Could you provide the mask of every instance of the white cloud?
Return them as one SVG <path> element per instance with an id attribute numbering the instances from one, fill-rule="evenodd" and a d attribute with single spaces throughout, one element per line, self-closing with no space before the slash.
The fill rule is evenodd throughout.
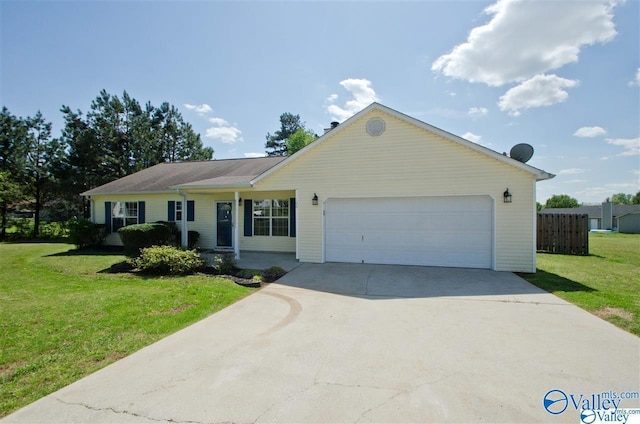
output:
<path id="1" fill-rule="evenodd" d="M 597 136 L 606 134 L 606 130 L 603 128 L 598 126 L 595 126 L 591 127 L 582 127 L 575 131 L 573 135 L 577 137 L 588 138 L 597 137 Z"/>
<path id="2" fill-rule="evenodd" d="M 629 86 L 640 86 L 640 69 L 639 67 L 636 73 L 635 78 L 635 79 L 629 82 Z"/>
<path id="3" fill-rule="evenodd" d="M 244 157 L 249 158 L 253 158 L 266 157 L 267 155 L 266 153 L 262 152 L 246 152 L 248 153 L 244 153 Z"/>
<path id="4" fill-rule="evenodd" d="M 640 137 L 630 139 L 606 139 L 605 141 L 609 144 L 622 147 L 626 150 L 621 153 L 616 156 L 629 156 L 640 155 Z"/>
<path id="5" fill-rule="evenodd" d="M 513 116 L 518 116 L 521 109 L 526 109 L 535 107 L 548 106 L 556 103 L 563 102 L 568 98 L 568 93 L 563 89 L 576 86 L 579 81 L 562 78 L 555 75 L 536 75 L 536 76 L 507 91 L 503 96 L 501 96 L 498 103 L 500 110 L 506 111 Z"/>
<path id="6" fill-rule="evenodd" d="M 476 143 L 480 142 L 480 141 L 482 138 L 482 136 L 474 134 L 470 132 L 468 132 L 464 134 L 463 133 L 462 138 L 463 138 L 473 142 Z"/>
<path id="7" fill-rule="evenodd" d="M 584 179 L 572 179 L 574 180 L 569 180 L 565 182 L 567 183 L 584 183 L 588 181 Z"/>
<path id="8" fill-rule="evenodd" d="M 580 168 L 571 168 L 569 169 L 564 169 L 557 172 L 557 175 L 567 175 L 580 174 L 585 172 L 585 170 Z"/>
<path id="9" fill-rule="evenodd" d="M 338 95 L 333 94 L 327 99 L 330 104 L 326 108 L 334 120 L 341 122 L 347 119 L 366 107 L 370 104 L 380 100 L 371 86 L 371 81 L 364 79 L 345 79 L 339 83 L 350 93 L 353 98 L 345 103 L 343 107 L 333 104 L 338 99 Z"/>
<path id="10" fill-rule="evenodd" d="M 207 104 L 196 105 L 188 104 L 184 104 L 185 108 L 189 110 L 193 110 L 194 111 L 200 115 L 205 115 L 213 112 L 213 109 Z"/>
<path id="11" fill-rule="evenodd" d="M 478 118 L 486 116 L 488 113 L 488 109 L 485 107 L 473 107 L 469 109 L 468 114 L 470 117 L 474 118 Z"/>
<path id="12" fill-rule="evenodd" d="M 221 118 L 217 117 L 212 117 L 208 119 L 209 122 L 217 126 L 229 126 L 229 123 L 225 120 Z"/>
<path id="13" fill-rule="evenodd" d="M 225 126 L 221 127 L 211 127 L 206 130 L 205 137 L 210 138 L 222 140 L 221 141 L 226 144 L 233 144 L 239 141 L 243 141 L 243 138 L 240 136 L 241 132 L 238 128 L 231 126 Z"/>
<path id="14" fill-rule="evenodd" d="M 482 83 L 492 86 L 501 86 L 508 83 L 523 81 L 532 77 L 577 61 L 582 47 L 610 41 L 616 36 L 612 10 L 617 4 L 616 0 L 580 1 L 500 0 L 485 9 L 484 13 L 492 17 L 487 24 L 473 28 L 465 42 L 454 47 L 450 53 L 440 56 L 432 65 L 432 70 L 453 78 Z"/>

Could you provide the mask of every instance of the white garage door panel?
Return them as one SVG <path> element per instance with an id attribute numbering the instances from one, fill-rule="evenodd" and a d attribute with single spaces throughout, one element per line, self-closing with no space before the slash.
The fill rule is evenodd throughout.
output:
<path id="1" fill-rule="evenodd" d="M 492 260 L 493 215 L 491 198 L 483 196 L 466 196 L 462 197 L 443 197 L 364 199 L 329 199 L 325 205 L 325 238 L 326 260 L 330 262 L 350 262 L 484 268 L 491 268 Z"/>

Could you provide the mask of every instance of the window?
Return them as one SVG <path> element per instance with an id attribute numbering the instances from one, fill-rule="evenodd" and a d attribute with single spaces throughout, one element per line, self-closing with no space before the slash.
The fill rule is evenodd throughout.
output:
<path id="1" fill-rule="evenodd" d="M 175 204 L 175 221 L 182 221 L 182 201 L 176 201 Z"/>
<path id="2" fill-rule="evenodd" d="M 138 202 L 114 202 L 112 205 L 111 215 L 112 223 L 111 228 L 114 233 L 118 231 L 119 228 L 129 225 L 138 224 Z"/>
<path id="3" fill-rule="evenodd" d="M 289 236 L 289 200 L 283 199 L 265 199 L 263 200 L 253 200 L 253 234 L 257 236 Z"/>

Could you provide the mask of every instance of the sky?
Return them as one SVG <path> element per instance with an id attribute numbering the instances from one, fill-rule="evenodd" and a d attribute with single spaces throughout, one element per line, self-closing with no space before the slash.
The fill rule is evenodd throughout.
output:
<path id="1" fill-rule="evenodd" d="M 39 109 L 53 125 L 53 136 L 59 136 L 63 123 L 61 105 L 86 113 L 102 89 L 120 97 L 125 90 L 142 104 L 172 103 L 201 136 L 204 144 L 214 148 L 216 160 L 264 155 L 265 136 L 278 130 L 281 113 L 299 114 L 306 127 L 321 135 L 333 120 L 342 122 L 374 101 L 501 153 L 520 143 L 529 143 L 536 151 L 528 164 L 557 175 L 554 179 L 537 183 L 537 200 L 543 204 L 552 194 L 568 194 L 582 203 L 598 203 L 615 193 L 637 193 L 640 189 L 640 0 L 372 1 L 62 1 L 0 0 L 0 100 L 15 116 L 33 116 Z"/>

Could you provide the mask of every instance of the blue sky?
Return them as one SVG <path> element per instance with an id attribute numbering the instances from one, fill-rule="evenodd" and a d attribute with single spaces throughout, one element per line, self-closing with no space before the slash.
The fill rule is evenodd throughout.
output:
<path id="1" fill-rule="evenodd" d="M 54 137 L 59 135 L 62 123 L 61 104 L 86 112 L 101 89 L 120 96 L 124 90 L 143 104 L 148 101 L 157 106 L 166 101 L 178 107 L 219 159 L 263 154 L 266 133 L 277 131 L 281 112 L 299 114 L 308 127 L 320 135 L 332 120 L 343 121 L 373 100 L 502 153 L 518 143 L 530 143 L 536 150 L 529 164 L 558 175 L 555 179 L 538 183 L 538 200 L 543 202 L 553 194 L 566 193 L 585 203 L 597 203 L 616 192 L 635 193 L 640 189 L 640 1 L 574 0 L 361 2 L 319 1 L 310 2 L 206 1 L 0 1 L 0 100 L 14 115 L 27 116 L 40 110 L 54 126 Z"/>

